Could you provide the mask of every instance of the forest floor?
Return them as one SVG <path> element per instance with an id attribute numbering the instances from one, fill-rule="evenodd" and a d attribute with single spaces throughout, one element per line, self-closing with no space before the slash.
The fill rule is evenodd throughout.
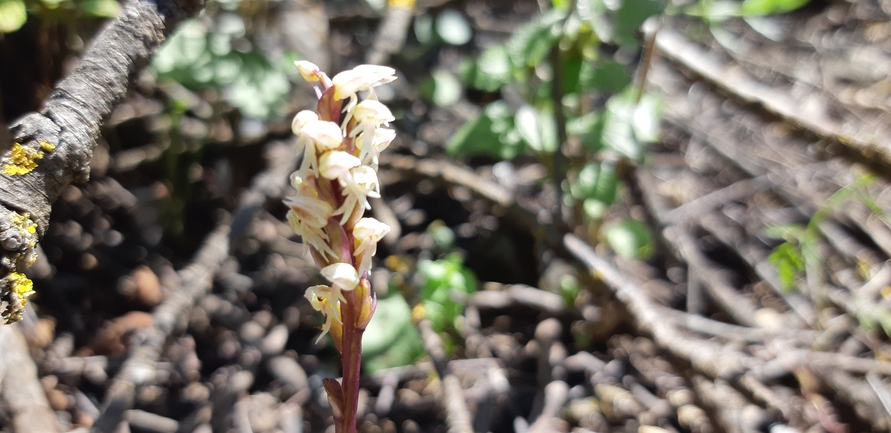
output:
<path id="1" fill-rule="evenodd" d="M 363 377 L 359 426 L 361 432 L 773 432 L 891 432 L 891 249 L 891 2 L 884 0 L 835 1 L 815 3 L 797 12 L 760 21 L 758 32 L 741 20 L 726 22 L 720 43 L 689 19 L 675 18 L 659 30 L 647 86 L 663 99 L 663 135 L 642 164 L 629 170 L 622 211 L 647 221 L 655 237 L 655 254 L 645 262 L 618 258 L 583 225 L 556 224 L 546 170 L 531 158 L 506 163 L 483 158 L 458 160 L 447 157 L 442 146 L 467 117 L 465 107 L 429 107 L 415 100 L 412 65 L 394 65 L 404 78 L 389 102 L 411 114 L 396 122 L 399 138 L 381 159 L 382 199 L 374 203 L 376 217 L 398 228 L 380 246 L 373 283 L 382 298 L 390 287 L 402 288 L 413 305 L 414 263 L 440 255 L 428 225 L 438 220 L 455 232 L 457 248 L 480 282 L 446 348 L 427 320 L 416 323 L 428 355 L 413 365 L 383 369 Z M 298 161 L 288 122 L 257 125 L 222 116 L 200 116 L 206 102 L 197 96 L 174 124 L 187 145 L 171 158 L 151 136 L 172 122 L 161 102 L 176 90 L 141 81 L 104 127 L 88 183 L 70 186 L 57 202 L 32 276 L 38 296 L 19 328 L 25 340 L 7 344 L 3 357 L 37 367 L 37 375 L 4 380 L 0 431 L 10 431 L 14 418 L 50 416 L 66 431 L 89 428 L 111 432 L 271 432 L 334 431 L 321 379 L 339 375 L 337 352 L 318 338 L 320 318 L 303 296 L 305 288 L 320 281 L 311 259 L 284 219 L 288 176 Z M 362 61 L 364 48 L 351 42 L 357 21 L 371 29 L 381 19 L 372 12 L 308 6 L 296 12 L 331 24 L 320 37 L 334 47 L 317 54 L 342 67 Z M 804 257 L 792 291 L 771 255 L 783 241 L 766 235 L 778 227 Z M 503 29 L 488 29 L 475 2 L 459 3 L 479 34 L 507 32 L 536 10 L 525 1 L 504 12 Z M 574 274 L 583 289 L 573 300 L 562 295 L 561 277 Z M 173 165 L 183 178 L 167 184 L 157 179 Z M 312 103 L 308 85 L 293 103 L 295 109 Z M 46 408 L 23 411 L 22 402 Z M 430 62 L 449 62 L 448 52 Z M 190 143 L 216 143 L 190 149 Z M 45 396 L 26 394 L 37 387 Z"/>

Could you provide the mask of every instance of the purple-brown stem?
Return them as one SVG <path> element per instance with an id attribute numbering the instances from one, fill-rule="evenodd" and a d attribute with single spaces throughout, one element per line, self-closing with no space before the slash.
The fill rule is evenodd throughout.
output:
<path id="1" fill-rule="evenodd" d="M 358 409 L 358 401 L 360 385 L 361 355 L 361 341 L 365 326 L 361 323 L 362 309 L 364 303 L 362 297 L 367 295 L 363 293 L 359 293 L 363 287 L 367 287 L 367 283 L 363 281 L 356 290 L 345 292 L 346 304 L 341 306 L 341 310 L 343 321 L 342 359 L 343 377 L 342 385 L 343 395 L 343 415 L 341 420 L 342 424 L 337 433 L 356 433 L 356 420 Z"/>

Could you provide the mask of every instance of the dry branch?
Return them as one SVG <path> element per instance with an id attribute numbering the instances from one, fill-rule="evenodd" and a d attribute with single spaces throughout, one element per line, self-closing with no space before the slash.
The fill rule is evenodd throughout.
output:
<path id="1" fill-rule="evenodd" d="M 178 22 L 197 13 L 204 4 L 199 0 L 131 0 L 126 3 L 120 15 L 109 23 L 98 35 L 77 68 L 57 85 L 39 113 L 30 113 L 10 125 L 9 132 L 16 144 L 0 143 L 4 146 L 0 174 L 0 245 L 2 249 L 1 265 L 3 274 L 21 272 L 33 262 L 34 248 L 47 229 L 52 204 L 64 188 L 74 181 L 82 182 L 88 179 L 92 154 L 101 124 L 110 113 L 114 104 L 126 95 L 131 81 Z M 16 280 L 14 275 L 4 275 L 0 292 L 3 300 L 9 302 L 3 318 L 13 320 L 20 316 L 21 301 L 12 289 Z"/>
<path id="2" fill-rule="evenodd" d="M 40 433 L 53 433 L 61 431 L 54 414 L 48 403 L 46 395 L 37 375 L 37 367 L 32 359 L 25 339 L 15 325 L 0 325 L 0 345 L 2 349 L 0 359 L 0 395 L 10 409 L 13 420 L 13 427 L 15 432 Z"/>

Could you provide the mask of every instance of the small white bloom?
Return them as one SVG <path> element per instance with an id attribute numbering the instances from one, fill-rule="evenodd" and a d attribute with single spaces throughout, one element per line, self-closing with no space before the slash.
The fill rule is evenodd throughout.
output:
<path id="1" fill-rule="evenodd" d="M 376 171 L 372 168 L 368 166 L 357 166 L 350 170 L 349 176 L 345 178 L 343 194 L 345 197 L 344 203 L 338 209 L 334 211 L 333 215 L 343 215 L 340 223 L 344 225 L 359 205 L 367 209 L 371 208 L 368 197 L 380 197 L 379 183 Z"/>
<path id="2" fill-rule="evenodd" d="M 323 313 L 326 318 L 322 326 L 322 332 L 316 342 L 320 341 L 323 336 L 328 333 L 335 320 L 339 323 L 342 323 L 341 315 L 339 305 L 340 300 L 336 299 L 338 295 L 343 298 L 339 291 L 335 292 L 331 287 L 324 285 L 318 285 L 307 288 L 305 296 L 309 301 L 314 309 Z"/>
<path id="3" fill-rule="evenodd" d="M 317 120 L 307 123 L 301 130 L 301 135 L 306 135 L 315 142 L 318 149 L 323 151 L 333 149 L 340 147 L 343 141 L 343 137 L 341 129 L 336 123 L 328 121 Z"/>
<path id="4" fill-rule="evenodd" d="M 353 69 L 339 73 L 332 78 L 332 82 L 335 88 L 334 96 L 335 100 L 342 100 L 348 98 L 354 98 L 356 94 L 361 91 L 366 91 L 376 86 L 392 82 L 396 79 L 395 70 L 389 67 L 374 65 L 359 65 Z"/>
<path id="5" fill-rule="evenodd" d="M 356 269 L 352 265 L 345 263 L 334 263 L 322 269 L 321 274 L 327 279 L 332 282 L 336 288 L 349 291 L 353 290 L 359 283 L 359 276 Z"/>
<path id="6" fill-rule="evenodd" d="M 296 190 L 297 194 L 284 200 L 285 204 L 290 207 L 291 212 L 294 212 L 304 225 L 308 225 L 317 228 L 324 228 L 327 224 L 333 210 L 331 205 L 326 201 L 319 198 L 318 193 L 315 189 L 303 181 L 301 177 L 294 175 L 291 180 L 293 188 Z"/>
<path id="7" fill-rule="evenodd" d="M 295 135 L 300 136 L 302 128 L 308 123 L 312 121 L 317 121 L 318 117 L 316 113 L 312 111 L 308 110 L 302 110 L 296 114 L 292 122 L 292 131 Z"/>
<path id="8" fill-rule="evenodd" d="M 305 223 L 293 209 L 287 213 L 287 218 L 291 227 L 294 232 L 302 237 L 304 244 L 312 247 L 322 255 L 334 258 L 338 256 L 328 244 L 328 237 L 323 227 L 318 227 Z"/>
<path id="9" fill-rule="evenodd" d="M 342 132 L 335 122 L 322 121 L 317 119 L 313 119 L 308 115 L 303 115 L 301 121 L 306 120 L 300 127 L 298 133 L 298 147 L 302 148 L 303 154 L 303 158 L 300 166 L 296 173 L 301 177 L 306 177 L 310 170 L 318 169 L 318 153 L 333 149 L 341 146 L 343 141 Z M 299 120 L 295 118 L 295 124 Z"/>
<path id="10" fill-rule="evenodd" d="M 320 159 L 319 168 L 320 175 L 328 179 L 338 179 L 342 187 L 346 187 L 351 178 L 350 170 L 355 167 L 361 165 L 361 161 L 356 157 L 344 151 L 330 151 L 323 154 Z"/>
<path id="11" fill-rule="evenodd" d="M 381 125 L 386 125 L 390 122 L 395 120 L 389 108 L 380 102 L 375 100 L 364 100 L 356 105 L 353 111 L 353 117 L 359 125 L 373 125 L 373 127 L 377 127 Z M 358 128 L 351 133 L 352 137 L 363 131 Z"/>
<path id="12" fill-rule="evenodd" d="M 354 255 L 359 262 L 359 271 L 363 272 L 371 268 L 371 259 L 376 253 L 378 242 L 391 231 L 391 227 L 373 218 L 361 218 L 356 224 L 353 229 L 354 243 L 355 250 Z"/>

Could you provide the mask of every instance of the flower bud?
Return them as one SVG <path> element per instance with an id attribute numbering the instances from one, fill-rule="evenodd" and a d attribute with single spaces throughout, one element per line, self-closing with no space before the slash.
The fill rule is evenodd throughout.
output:
<path id="1" fill-rule="evenodd" d="M 296 68 L 304 79 L 309 82 L 316 82 L 320 80 L 320 76 L 321 72 L 319 67 L 313 63 L 306 61 L 295 61 L 294 63 Z"/>

